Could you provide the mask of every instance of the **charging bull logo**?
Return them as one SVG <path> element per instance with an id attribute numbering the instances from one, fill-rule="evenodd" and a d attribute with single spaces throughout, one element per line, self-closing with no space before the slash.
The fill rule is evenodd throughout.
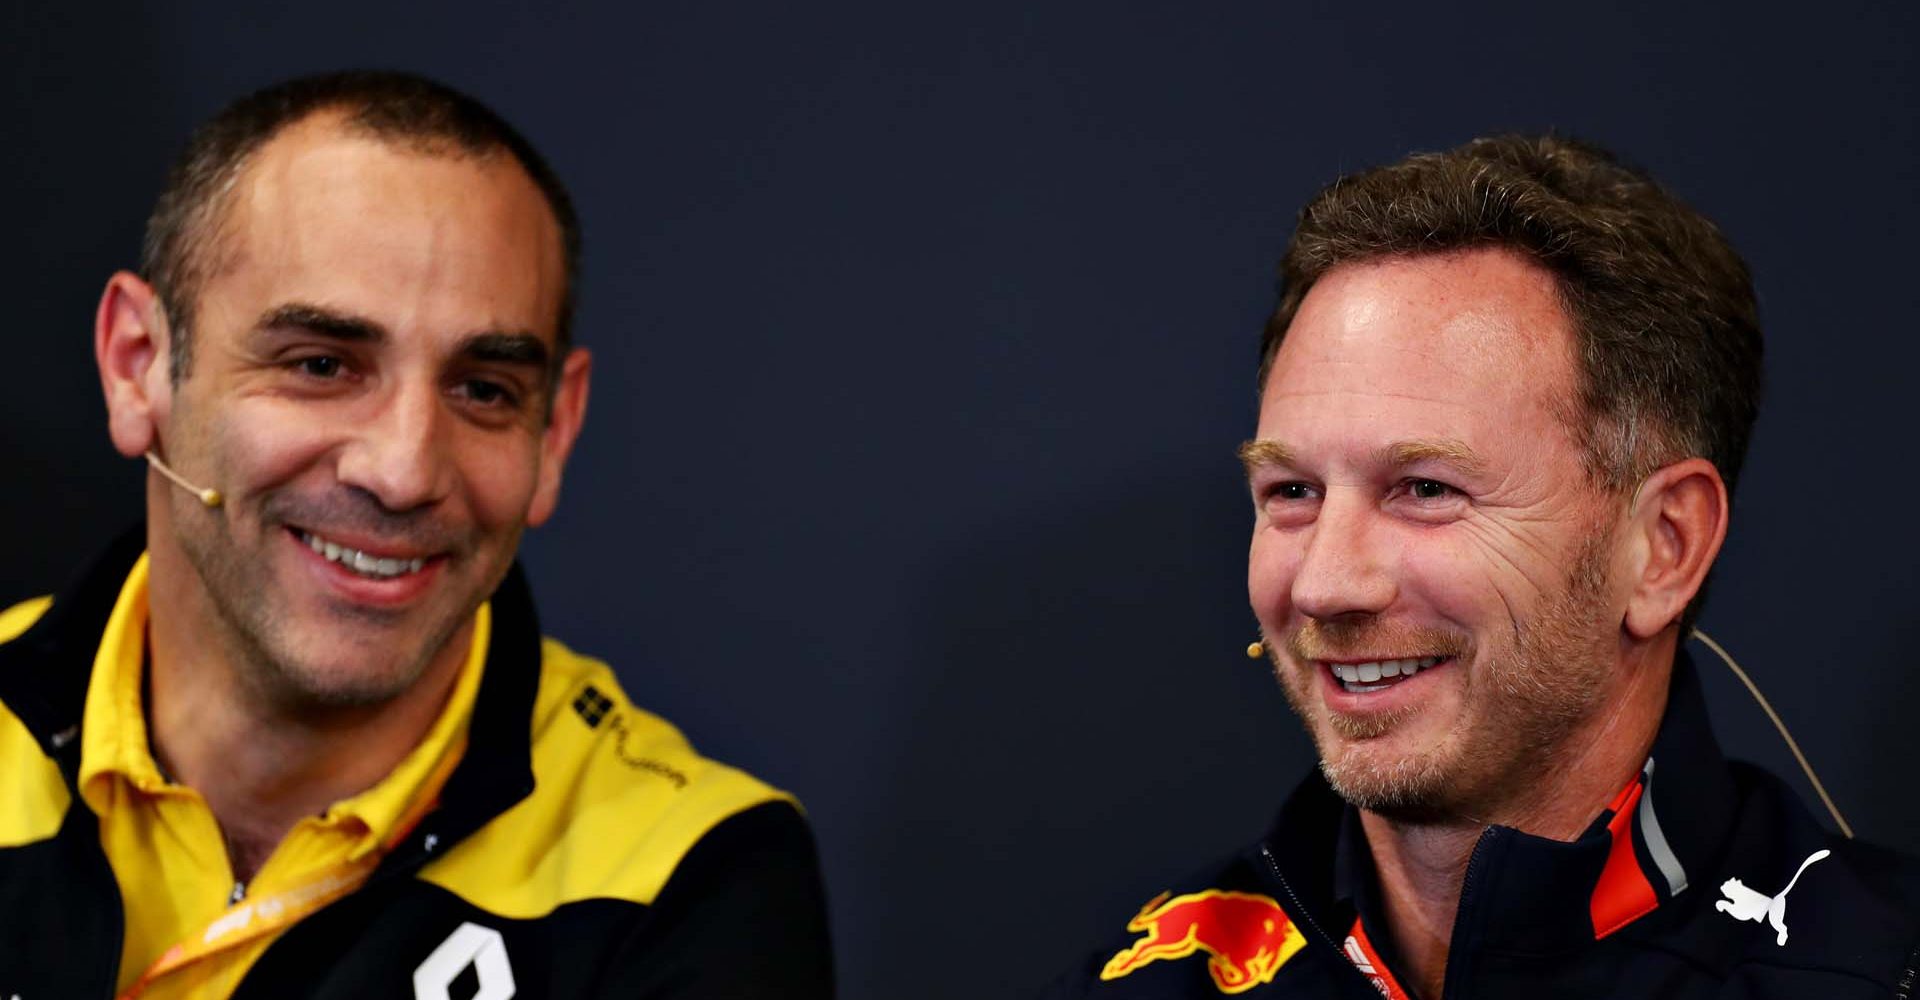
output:
<path id="1" fill-rule="evenodd" d="M 1147 935 L 1106 963 L 1100 975 L 1101 980 L 1118 979 L 1155 960 L 1184 958 L 1202 950 L 1211 956 L 1206 967 L 1221 993 L 1238 994 L 1272 980 L 1280 967 L 1305 945 L 1304 937 L 1280 906 L 1270 897 L 1249 893 L 1209 890 L 1170 898 L 1165 892 L 1151 901 L 1129 923 L 1127 929 Z"/>

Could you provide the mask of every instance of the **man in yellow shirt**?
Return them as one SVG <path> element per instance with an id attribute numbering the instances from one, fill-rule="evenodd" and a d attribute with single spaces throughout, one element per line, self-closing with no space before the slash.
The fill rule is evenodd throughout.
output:
<path id="1" fill-rule="evenodd" d="M 831 990 L 824 911 L 812 843 L 792 797 L 695 753 L 670 725 L 631 706 L 607 667 L 540 636 L 529 592 L 512 562 L 522 530 L 549 518 L 587 403 L 591 359 L 568 336 L 579 229 L 564 188 L 535 151 L 491 110 L 438 84 L 400 73 L 346 73 L 290 81 L 242 99 L 196 132 L 151 216 L 140 274 L 115 273 L 99 302 L 94 340 L 115 448 L 149 461 L 145 525 L 114 544 L 70 590 L 0 612 L 0 998 L 514 996 L 829 997 Z"/>

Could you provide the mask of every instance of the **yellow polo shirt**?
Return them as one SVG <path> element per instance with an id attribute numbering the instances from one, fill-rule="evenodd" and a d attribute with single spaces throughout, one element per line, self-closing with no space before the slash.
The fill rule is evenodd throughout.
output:
<path id="1" fill-rule="evenodd" d="M 236 884 L 221 831 L 205 800 L 193 789 L 168 781 L 153 759 L 141 696 L 148 604 L 148 560 L 143 554 L 127 578 L 99 645 L 86 699 L 78 786 L 83 800 L 100 819 L 101 845 L 119 884 L 124 905 L 125 931 L 117 989 L 124 992 L 171 946 L 199 935 L 231 909 Z M 422 742 L 376 785 L 296 823 L 245 888 L 247 901 L 270 899 L 378 850 L 405 831 L 397 829 L 413 804 L 436 797 L 462 754 L 486 656 L 491 608 L 483 604 L 477 613 L 470 654 L 448 702 Z M 141 1000 L 228 998 L 278 931 L 208 956 L 153 980 L 140 995 Z"/>

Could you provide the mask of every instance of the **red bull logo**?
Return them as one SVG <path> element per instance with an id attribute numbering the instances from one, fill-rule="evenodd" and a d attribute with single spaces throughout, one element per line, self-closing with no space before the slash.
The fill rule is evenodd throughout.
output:
<path id="1" fill-rule="evenodd" d="M 1234 995 L 1271 981 L 1280 967 L 1305 945 L 1305 938 L 1279 905 L 1265 895 L 1218 890 L 1208 890 L 1169 898 L 1165 892 L 1148 903 L 1128 924 L 1129 929 L 1146 935 L 1108 962 L 1101 972 L 1101 980 L 1118 979 L 1153 961 L 1182 959 L 1202 950 L 1210 956 L 1206 968 L 1219 991 Z"/>

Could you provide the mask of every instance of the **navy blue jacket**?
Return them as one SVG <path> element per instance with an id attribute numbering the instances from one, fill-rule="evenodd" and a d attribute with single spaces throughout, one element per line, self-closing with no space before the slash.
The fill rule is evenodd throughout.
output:
<path id="1" fill-rule="evenodd" d="M 1750 765 L 1725 761 L 1716 745 L 1692 665 L 1682 653 L 1660 731 L 1645 769 L 1578 840 L 1566 844 L 1495 825 L 1482 833 L 1470 858 L 1451 941 L 1443 998 L 1884 998 L 1920 996 L 1920 861 L 1827 832 L 1778 779 Z M 1114 938 L 1054 985 L 1048 996 L 1097 998 L 1302 997 L 1378 1000 L 1382 991 L 1360 965 L 1396 966 L 1371 861 L 1354 809 L 1344 803 L 1316 772 L 1290 796 L 1269 834 L 1236 856 L 1169 887 L 1130 921 L 1117 914 Z"/>

